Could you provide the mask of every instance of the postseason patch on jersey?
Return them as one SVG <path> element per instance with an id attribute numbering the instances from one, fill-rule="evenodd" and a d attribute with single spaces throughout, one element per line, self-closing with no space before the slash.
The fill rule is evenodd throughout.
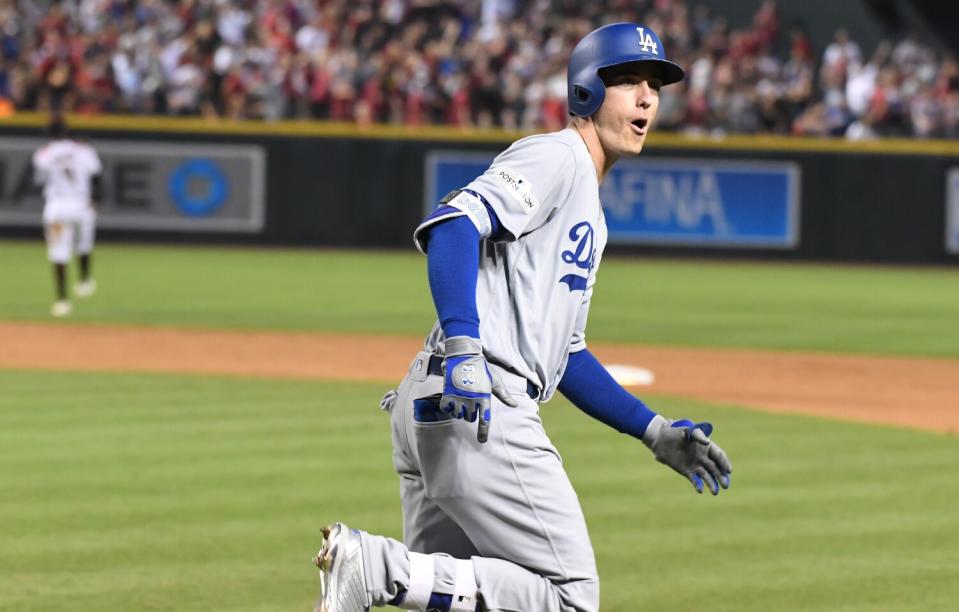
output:
<path id="1" fill-rule="evenodd" d="M 495 167 L 490 169 L 494 179 L 503 184 L 507 191 L 522 207 L 523 212 L 527 214 L 532 214 L 540 205 L 533 192 L 532 185 L 520 174 L 506 167 Z"/>
<path id="2" fill-rule="evenodd" d="M 447 203 L 447 206 L 455 208 L 465 213 L 477 229 L 482 237 L 488 237 L 492 232 L 492 223 L 487 209 L 485 205 L 479 198 L 472 194 L 462 190 L 456 197 Z"/>

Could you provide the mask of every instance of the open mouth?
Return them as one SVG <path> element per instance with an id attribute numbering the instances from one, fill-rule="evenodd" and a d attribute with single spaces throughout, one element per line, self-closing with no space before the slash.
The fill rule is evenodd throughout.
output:
<path id="1" fill-rule="evenodd" d="M 631 124 L 637 133 L 644 133 L 648 124 L 648 119 L 638 119 L 631 122 Z"/>

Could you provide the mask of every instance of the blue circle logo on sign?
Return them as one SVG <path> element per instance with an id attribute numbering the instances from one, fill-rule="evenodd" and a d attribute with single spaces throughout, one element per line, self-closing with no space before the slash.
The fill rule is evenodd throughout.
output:
<path id="1" fill-rule="evenodd" d="M 169 195 L 177 208 L 187 216 L 196 217 L 207 217 L 212 215 L 223 206 L 229 196 L 229 186 L 228 181 L 222 170 L 209 158 L 192 158 L 184 162 L 172 171 L 168 184 Z"/>

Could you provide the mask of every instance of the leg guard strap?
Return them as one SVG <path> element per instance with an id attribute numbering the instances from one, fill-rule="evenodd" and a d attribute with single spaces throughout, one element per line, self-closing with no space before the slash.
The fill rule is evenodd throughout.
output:
<path id="1" fill-rule="evenodd" d="M 473 564 L 471 560 L 456 560 L 456 575 L 454 587 L 454 593 L 450 609 L 450 612 L 474 612 L 477 608 L 477 592 L 478 588 L 476 582 Z"/>
<path id="2" fill-rule="evenodd" d="M 410 582 L 404 599 L 401 605 L 403 609 L 425 612 L 433 589 L 434 577 L 434 561 L 432 556 L 409 551 L 408 556 L 410 564 Z"/>

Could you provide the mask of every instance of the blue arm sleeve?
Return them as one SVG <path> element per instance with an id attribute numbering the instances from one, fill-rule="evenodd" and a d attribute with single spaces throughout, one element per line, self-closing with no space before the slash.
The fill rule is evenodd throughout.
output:
<path id="1" fill-rule="evenodd" d="M 431 228 L 428 239 L 427 260 L 430 289 L 440 322 L 446 337 L 465 336 L 479 338 L 479 319 L 476 303 L 476 287 L 478 275 L 480 234 L 468 217 L 460 216 L 442 222 Z M 499 231 L 500 225 L 491 209 L 490 215 L 494 233 Z"/>
<path id="2" fill-rule="evenodd" d="M 566 370 L 557 389 L 578 408 L 587 414 L 619 431 L 641 439 L 649 423 L 656 414 L 641 401 L 623 388 L 587 349 L 570 354 Z"/>

